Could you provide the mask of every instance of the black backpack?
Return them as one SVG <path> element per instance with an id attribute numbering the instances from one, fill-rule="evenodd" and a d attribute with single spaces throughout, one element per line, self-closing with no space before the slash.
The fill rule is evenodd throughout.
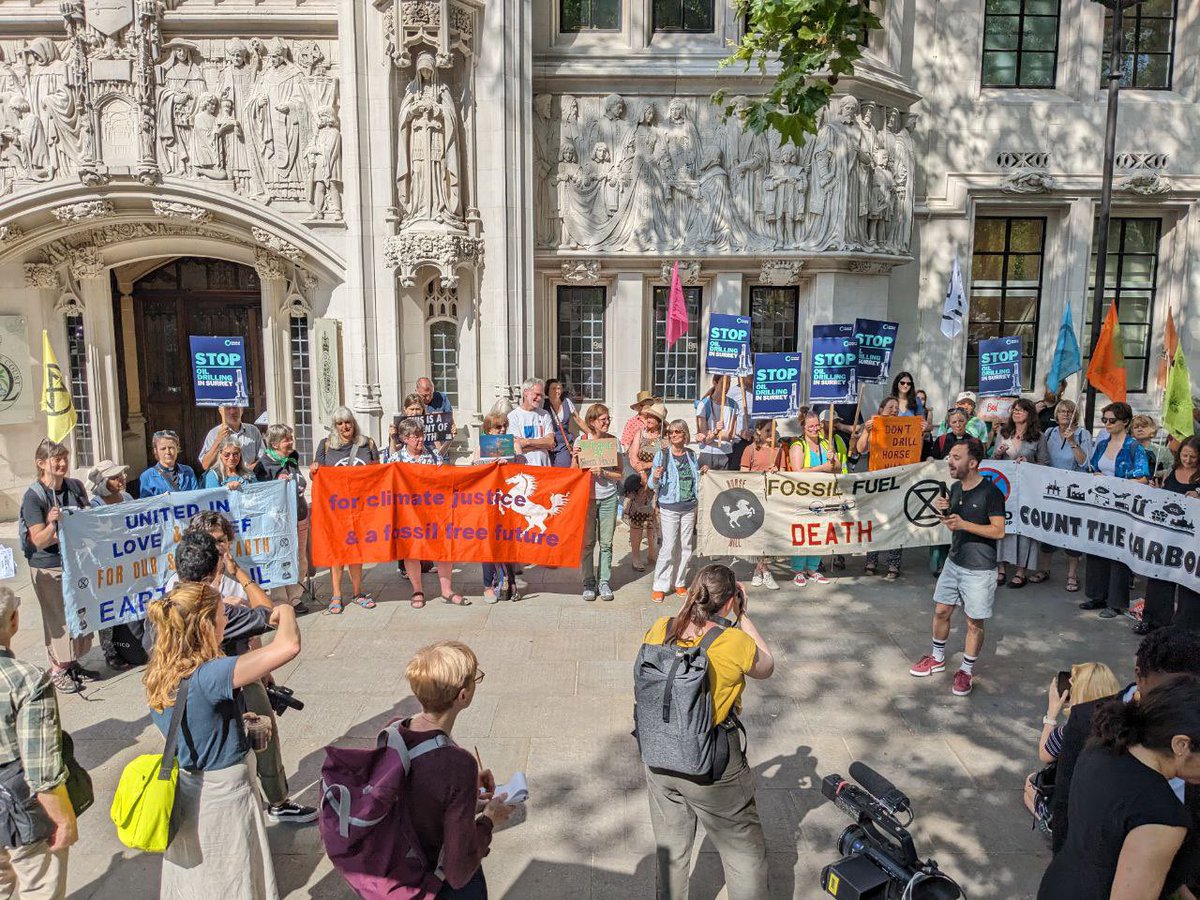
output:
<path id="1" fill-rule="evenodd" d="M 82 483 L 75 479 L 65 478 L 64 486 L 76 507 L 82 509 L 88 507 L 88 499 Z M 28 561 L 36 551 L 28 536 L 28 525 L 24 519 L 22 503 L 22 510 L 19 516 L 18 529 L 18 541 L 24 555 Z M 39 492 L 49 508 L 54 506 L 54 498 L 50 490 L 39 480 L 35 480 L 26 491 Z"/>

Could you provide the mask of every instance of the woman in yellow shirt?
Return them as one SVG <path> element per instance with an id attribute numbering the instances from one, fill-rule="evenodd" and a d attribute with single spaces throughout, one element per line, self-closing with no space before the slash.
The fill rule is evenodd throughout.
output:
<path id="1" fill-rule="evenodd" d="M 643 642 L 660 644 L 671 638 L 681 647 L 695 647 L 712 627 L 726 627 L 708 648 L 708 673 L 714 708 L 714 723 L 729 729 L 729 759 L 724 773 L 704 785 L 691 778 L 646 770 L 652 824 L 658 849 L 656 859 L 659 900 L 686 899 L 691 858 L 698 820 L 722 857 L 729 900 L 768 900 L 766 847 L 754 797 L 754 782 L 737 729 L 730 727 L 740 706 L 746 678 L 766 679 L 775 671 L 772 654 L 747 614 L 745 592 L 728 566 L 716 564 L 704 567 L 697 576 L 677 617 L 659 619 L 646 634 Z"/>

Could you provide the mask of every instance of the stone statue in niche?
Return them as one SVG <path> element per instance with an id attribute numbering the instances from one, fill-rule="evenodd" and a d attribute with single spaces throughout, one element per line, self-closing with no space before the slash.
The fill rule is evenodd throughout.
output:
<path id="1" fill-rule="evenodd" d="M 761 231 L 762 211 L 765 207 L 762 197 L 762 186 L 768 170 L 769 150 L 766 136 L 752 133 L 740 127 L 741 117 L 748 108 L 749 100 L 744 95 L 733 98 L 735 114 L 727 129 L 727 154 L 731 167 L 731 188 L 738 214 L 754 232 Z"/>
<path id="2" fill-rule="evenodd" d="M 194 155 L 193 138 L 194 119 L 199 98 L 207 89 L 202 69 L 199 64 L 200 50 L 195 43 L 177 38 L 163 45 L 163 50 L 169 55 L 161 62 L 158 75 L 159 90 L 157 107 L 158 161 L 164 174 L 188 176 L 193 174 L 192 160 Z"/>
<path id="3" fill-rule="evenodd" d="M 910 245 L 915 198 L 916 176 L 913 136 L 912 132 L 919 118 L 918 114 L 912 113 L 903 116 L 899 110 L 893 110 L 891 129 L 894 133 L 895 145 L 892 151 L 892 168 L 896 178 L 896 193 L 897 197 L 896 212 L 889 234 L 888 245 L 905 253 Z"/>
<path id="4" fill-rule="evenodd" d="M 273 38 L 267 45 L 266 66 L 258 81 L 256 93 L 250 104 L 250 110 L 263 155 L 265 187 L 271 199 L 299 200 L 304 197 L 305 187 L 302 175 L 301 151 L 311 139 L 312 116 L 303 71 L 290 60 L 287 46 L 278 38 Z"/>
<path id="5" fill-rule="evenodd" d="M 534 147 L 534 187 L 535 233 L 538 244 L 544 246 L 555 246 L 558 239 L 555 223 L 556 217 L 556 193 L 553 189 L 552 178 L 558 153 L 551 153 L 551 133 L 553 128 L 552 111 L 553 96 L 549 94 L 537 94 L 533 100 L 534 118 L 532 128 Z"/>
<path id="6" fill-rule="evenodd" d="M 852 188 L 854 192 L 851 202 L 851 219 L 848 233 L 852 246 L 863 247 L 868 243 L 868 230 L 869 204 L 873 175 L 876 134 L 873 122 L 875 104 L 870 101 L 861 101 L 858 108 L 857 129 L 857 142 L 855 168 L 855 178 Z"/>
<path id="7" fill-rule="evenodd" d="M 199 177 L 224 181 L 227 177 L 225 138 L 235 125 L 229 118 L 221 116 L 220 102 L 215 94 L 206 91 L 199 100 L 193 126 L 193 151 L 191 163 L 191 171 Z"/>
<path id="8" fill-rule="evenodd" d="M 556 207 L 556 223 L 559 231 L 558 240 L 560 245 L 572 249 L 578 249 L 591 230 L 585 224 L 579 196 L 585 187 L 584 173 L 578 162 L 575 146 L 571 141 L 564 139 L 561 144 L 557 169 L 554 176 L 557 200 Z"/>
<path id="9" fill-rule="evenodd" d="M 868 203 L 867 232 L 867 246 L 876 249 L 883 249 L 887 242 L 887 231 L 894 217 L 896 208 L 896 187 L 895 180 L 888 166 L 889 160 L 886 148 L 880 147 L 875 150 L 874 165 Z"/>
<path id="10" fill-rule="evenodd" d="M 459 155 L 459 116 L 449 90 L 438 78 L 433 54 L 426 52 L 418 56 L 415 76 L 406 88 L 400 107 L 398 125 L 403 151 L 399 155 L 397 181 L 403 226 L 421 222 L 452 224 L 461 222 L 461 205 Z"/>
<path id="11" fill-rule="evenodd" d="M 825 121 L 813 142 L 809 202 L 803 242 L 806 247 L 818 251 L 847 249 L 850 245 L 849 225 L 852 214 L 857 224 L 858 206 L 858 159 L 859 135 L 854 123 L 859 104 L 855 98 L 847 96 L 838 101 L 834 115 Z"/>
<path id="12" fill-rule="evenodd" d="M 775 249 L 792 247 L 801 244 L 808 190 L 808 172 L 799 162 L 799 151 L 794 145 L 786 144 L 777 150 L 768 175 L 763 182 L 765 217 L 773 232 Z"/>
<path id="13" fill-rule="evenodd" d="M 342 221 L 342 141 L 336 114 L 332 108 L 326 107 L 320 111 L 318 119 L 318 131 L 305 152 L 310 172 L 309 201 L 312 207 L 314 218 L 337 221 Z"/>
<path id="14" fill-rule="evenodd" d="M 265 197 L 265 187 L 261 149 L 253 139 L 258 135 L 251 127 L 253 116 L 251 110 L 261 59 L 243 40 L 235 38 L 225 44 L 225 64 L 218 79 L 217 92 L 222 102 L 223 117 L 231 119 L 233 127 L 225 133 L 225 152 L 229 175 L 239 193 L 256 198 Z M 261 43 L 254 40 L 253 44 L 265 53 Z"/>
<path id="15" fill-rule="evenodd" d="M 48 153 L 46 169 L 52 177 L 74 171 L 81 159 L 81 112 L 77 106 L 69 69 L 56 44 L 48 37 L 38 37 L 28 42 L 22 53 L 25 58 L 27 71 L 26 80 L 27 98 L 31 113 L 39 119 L 46 141 Z"/>

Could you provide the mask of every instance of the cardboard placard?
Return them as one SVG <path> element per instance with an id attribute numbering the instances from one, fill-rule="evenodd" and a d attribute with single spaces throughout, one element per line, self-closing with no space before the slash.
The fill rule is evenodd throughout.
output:
<path id="1" fill-rule="evenodd" d="M 244 338 L 239 336 L 220 337 L 202 336 L 189 336 L 196 406 L 203 407 L 235 406 L 245 408 L 249 405 L 246 357 Z"/>
<path id="2" fill-rule="evenodd" d="M 618 449 L 616 439 L 610 438 L 586 439 L 578 442 L 578 458 L 580 467 L 585 469 L 608 468 L 616 466 L 618 459 Z"/>
<path id="3" fill-rule="evenodd" d="M 918 463 L 921 459 L 924 419 L 917 416 L 899 417 L 875 416 L 872 421 L 869 448 L 869 470 L 873 471 Z"/>
<path id="4" fill-rule="evenodd" d="M 985 422 L 1006 422 L 1010 416 L 1011 410 L 1016 398 L 1012 397 L 981 397 L 976 415 Z"/>

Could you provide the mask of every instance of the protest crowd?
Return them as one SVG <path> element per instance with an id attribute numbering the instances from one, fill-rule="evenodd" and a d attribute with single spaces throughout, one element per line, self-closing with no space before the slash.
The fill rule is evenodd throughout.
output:
<path id="1" fill-rule="evenodd" d="M 576 403 L 564 380 L 526 379 L 515 402 L 501 401 L 477 425 L 455 422 L 451 402 L 427 377 L 418 380 L 378 444 L 347 407 L 337 409 L 311 459 L 301 459 L 289 424 L 248 422 L 239 406 L 222 406 L 201 448 L 185 447 L 173 430 L 153 434 L 154 464 L 134 478 L 120 461 L 102 460 L 81 480 L 69 476 L 69 448 L 48 438 L 33 450 L 38 476 L 21 503 L 21 539 L 43 623 L 47 668 L 0 650 L 9 706 L 0 727 L 0 778 L 7 850 L 0 851 L 0 882 L 23 898 L 63 898 L 69 848 L 81 836 L 75 812 L 86 807 L 86 783 L 59 723 L 57 700 L 107 676 L 81 663 L 96 636 L 111 671 L 143 666 L 147 704 L 166 745 L 162 757 L 139 757 L 125 769 L 111 815 L 129 847 L 162 852 L 162 898 L 277 898 L 266 823 L 317 823 L 333 863 L 362 897 L 386 896 L 380 885 L 407 885 L 410 897 L 486 898 L 483 865 L 492 837 L 522 800 L 453 739 L 454 722 L 482 689 L 483 673 L 470 646 L 445 640 L 418 651 L 405 672 L 422 712 L 389 725 L 378 751 L 329 749 L 321 808 L 291 801 L 275 721 L 282 689 L 270 675 L 303 652 L 298 617 L 318 611 L 310 580 L 315 565 L 329 570 L 328 617 L 376 609 L 363 566 L 395 562 L 414 615 L 432 599 L 456 606 L 522 602 L 522 567 L 578 558 L 580 600 L 612 602 L 618 568 L 664 610 L 645 636 L 634 672 L 637 725 L 656 844 L 658 896 L 685 898 L 697 822 L 720 853 L 731 900 L 768 898 L 766 848 L 739 714 L 747 680 L 771 678 L 776 660 L 748 612 L 750 592 L 789 590 L 811 599 L 840 573 L 924 581 L 901 564 L 927 558 L 933 604 L 929 652 L 912 664 L 911 676 L 932 679 L 951 666 L 950 625 L 960 607 L 967 622 L 965 645 L 949 686 L 955 697 L 971 694 L 999 592 L 1055 580 L 1101 618 L 1127 622 L 1140 638 L 1128 687 L 1106 666 L 1082 659 L 1051 684 L 1037 754 L 1045 766 L 1027 778 L 1024 802 L 1055 851 L 1040 898 L 1200 896 L 1200 611 L 1194 537 L 1178 577 L 1138 575 L 1129 555 L 1034 537 L 1038 511 L 1005 509 L 1030 472 L 1129 484 L 1112 507 L 1139 517 L 1149 497 L 1182 522 L 1200 495 L 1200 408 L 1190 409 L 1190 429 L 1167 428 L 1118 399 L 1103 405 L 1096 434 L 1083 427 L 1077 403 L 1049 391 L 1036 404 L 1012 391 L 1002 404 L 963 390 L 949 410 L 934 410 L 909 370 L 891 376 L 888 358 L 873 380 L 887 395 L 864 411 L 861 390 L 818 373 L 816 337 L 808 406 L 799 404 L 800 356 L 716 372 L 688 415 L 674 415 L 650 390 L 614 403 Z M 170 573 L 133 612 L 71 598 L 72 525 L 118 515 L 130 503 L 129 534 L 150 533 L 171 559 L 157 574 Z M 804 484 L 817 520 L 838 504 L 839 525 L 809 525 L 785 552 L 749 527 L 776 490 L 798 492 Z M 924 464 L 940 473 L 920 521 L 885 540 L 887 525 L 865 521 L 872 492 L 908 488 L 907 473 Z M 266 580 L 248 523 L 261 516 L 287 537 L 286 574 Z M 0 642 L 7 647 L 20 623 L 15 593 L 0 586 Z M 613 559 L 618 522 L 629 529 L 629 558 Z M 787 374 L 771 394 L 755 374 L 765 367 Z M 175 518 L 148 513 L 145 500 L 165 496 Z M 374 807 L 381 779 L 392 779 L 387 809 Z M 712 496 L 727 489 L 730 503 L 718 517 Z M 1152 886 L 1143 893 L 1118 893 L 1133 883 Z M 694 664 L 677 673 L 681 648 Z"/>

